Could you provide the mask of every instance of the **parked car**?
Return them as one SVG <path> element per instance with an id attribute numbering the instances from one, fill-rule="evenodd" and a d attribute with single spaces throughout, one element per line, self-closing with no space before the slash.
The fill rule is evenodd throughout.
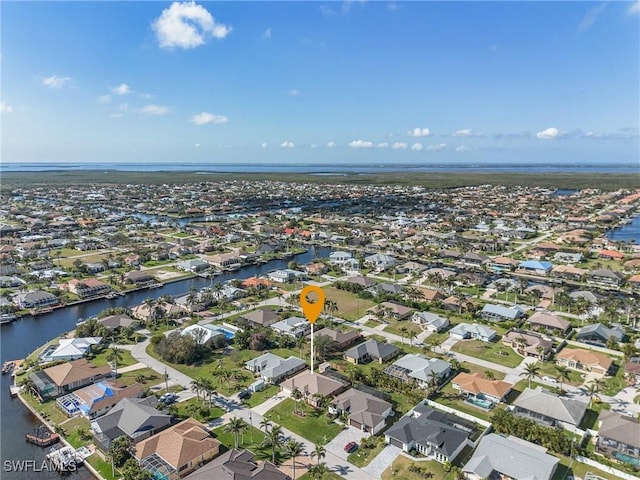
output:
<path id="1" fill-rule="evenodd" d="M 542 379 L 543 380 L 553 383 L 558 383 L 557 379 L 553 377 L 549 376 L 543 376 Z"/>
<path id="2" fill-rule="evenodd" d="M 242 400 L 243 400 L 247 399 L 251 397 L 251 392 L 248 390 L 243 390 L 238 393 L 238 398 Z"/>
<path id="3" fill-rule="evenodd" d="M 176 394 L 171 392 L 162 395 L 159 400 L 160 402 L 166 404 L 164 405 L 169 405 L 175 403 L 179 398 L 180 397 Z"/>
<path id="4" fill-rule="evenodd" d="M 347 453 L 351 453 L 358 449 L 358 444 L 355 442 L 349 442 L 349 443 L 345 445 L 344 450 Z"/>

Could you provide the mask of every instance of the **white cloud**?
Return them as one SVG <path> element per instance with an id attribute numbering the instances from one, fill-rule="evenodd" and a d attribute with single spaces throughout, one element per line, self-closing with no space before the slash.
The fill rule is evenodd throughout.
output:
<path id="1" fill-rule="evenodd" d="M 459 146 L 458 145 L 455 149 L 456 152 L 463 152 L 470 151 L 471 149 L 463 145 Z"/>
<path id="2" fill-rule="evenodd" d="M 13 107 L 10 105 L 9 105 L 3 100 L 4 101 L 0 101 L 0 113 L 10 113 L 13 111 Z"/>
<path id="3" fill-rule="evenodd" d="M 292 142 L 288 141 L 285 141 L 281 143 L 280 147 L 285 148 L 294 148 L 295 146 L 296 145 Z"/>
<path id="4" fill-rule="evenodd" d="M 460 129 L 453 133 L 452 136 L 457 137 L 479 137 L 482 135 L 481 134 L 470 129 Z"/>
<path id="5" fill-rule="evenodd" d="M 310 143 L 310 148 L 314 149 L 317 148 L 317 145 L 313 143 L 311 145 Z"/>
<path id="6" fill-rule="evenodd" d="M 261 148 L 266 149 L 268 146 L 269 145 L 265 142 L 264 141 L 261 145 Z"/>
<path id="7" fill-rule="evenodd" d="M 551 127 L 536 133 L 536 138 L 541 139 L 553 139 L 558 138 L 561 134 L 560 132 L 557 128 Z"/>
<path id="8" fill-rule="evenodd" d="M 122 83 L 116 87 L 111 88 L 112 93 L 118 95 L 126 95 L 132 93 L 132 91 L 129 86 L 125 83 Z"/>
<path id="9" fill-rule="evenodd" d="M 175 2 L 168 8 L 153 22 L 152 27 L 156 34 L 157 40 L 161 48 L 193 48 L 204 44 L 208 36 L 220 39 L 224 38 L 232 31 L 232 27 L 217 23 L 212 15 L 202 6 L 192 2 Z"/>
<path id="10" fill-rule="evenodd" d="M 606 3 L 602 3 L 589 9 L 583 17 L 580 22 L 578 28 L 581 32 L 582 31 L 589 29 L 596 21 L 599 16 L 607 7 Z"/>
<path id="11" fill-rule="evenodd" d="M 196 148 L 200 148 L 201 146 L 201 144 L 199 143 L 197 143 L 193 146 Z"/>
<path id="12" fill-rule="evenodd" d="M 375 146 L 378 148 L 387 148 L 389 147 L 389 143 L 387 142 L 381 142 L 383 143 L 379 143 Z"/>
<path id="13" fill-rule="evenodd" d="M 332 8 L 326 5 L 322 5 L 321 4 L 320 9 L 323 15 L 328 16 L 334 15 L 337 13 Z"/>
<path id="14" fill-rule="evenodd" d="M 72 77 L 62 77 L 55 75 L 51 75 L 53 76 L 48 77 L 43 80 L 43 85 L 55 89 L 60 89 L 67 85 L 72 81 Z"/>
<path id="15" fill-rule="evenodd" d="M 447 144 L 445 143 L 441 143 L 439 144 L 432 144 L 427 146 L 426 149 L 429 151 L 440 151 L 446 148 Z"/>
<path id="16" fill-rule="evenodd" d="M 298 96 L 300 95 L 300 91 L 296 89 L 292 89 L 288 91 L 288 95 L 293 96 Z"/>
<path id="17" fill-rule="evenodd" d="M 199 126 L 209 124 L 211 123 L 216 124 L 223 124 L 228 123 L 228 119 L 226 116 L 213 114 L 206 112 L 202 112 L 190 118 L 192 123 Z"/>
<path id="18" fill-rule="evenodd" d="M 262 36 L 263 39 L 267 39 L 271 37 L 272 33 L 272 29 L 271 28 L 267 28 L 264 32 Z"/>
<path id="19" fill-rule="evenodd" d="M 147 115 L 161 116 L 166 114 L 170 111 L 169 107 L 151 104 L 144 106 L 138 110 L 141 113 Z"/>
<path id="20" fill-rule="evenodd" d="M 408 136 L 419 137 L 425 137 L 430 135 L 430 129 L 428 128 L 415 128 L 407 133 Z"/>
<path id="21" fill-rule="evenodd" d="M 415 143 L 411 145 L 410 149 L 413 151 L 422 151 L 424 147 L 423 146 L 421 143 Z"/>
<path id="22" fill-rule="evenodd" d="M 326 145 L 327 148 L 334 148 L 338 145 L 333 141 L 329 141 Z"/>
<path id="23" fill-rule="evenodd" d="M 98 103 L 103 104 L 109 103 L 111 99 L 111 96 L 107 94 L 108 95 L 103 95 L 98 97 Z"/>
<path id="24" fill-rule="evenodd" d="M 406 150 L 408 146 L 407 143 L 403 142 L 396 142 L 392 145 L 392 149 L 399 149 Z"/>
<path id="25" fill-rule="evenodd" d="M 640 0 L 635 0 L 629 7 L 627 11 L 627 14 L 631 15 L 640 13 Z"/>
<path id="26" fill-rule="evenodd" d="M 371 148 L 373 145 L 373 143 L 369 141 L 357 140 L 355 140 L 351 142 L 350 141 L 349 146 L 353 148 Z"/>

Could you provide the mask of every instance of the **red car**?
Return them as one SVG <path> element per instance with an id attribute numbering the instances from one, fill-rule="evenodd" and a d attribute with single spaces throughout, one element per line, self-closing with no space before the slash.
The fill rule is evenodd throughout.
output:
<path id="1" fill-rule="evenodd" d="M 358 448 L 358 444 L 355 442 L 349 442 L 349 443 L 345 445 L 344 450 L 345 452 L 350 453 L 354 452 Z"/>

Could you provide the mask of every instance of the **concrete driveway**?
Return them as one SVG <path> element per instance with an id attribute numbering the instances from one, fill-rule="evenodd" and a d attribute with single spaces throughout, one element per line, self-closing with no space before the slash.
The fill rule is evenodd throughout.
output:
<path id="1" fill-rule="evenodd" d="M 346 460 L 349 454 L 344 451 L 344 446 L 353 441 L 359 445 L 362 438 L 367 436 L 367 434 L 356 428 L 351 426 L 346 429 L 342 430 L 338 435 L 325 446 L 326 450 L 334 454 L 341 459 Z"/>
<path id="2" fill-rule="evenodd" d="M 393 445 L 386 445 L 382 451 L 373 459 L 369 465 L 363 468 L 364 471 L 378 478 L 381 478 L 382 473 L 389 467 L 401 452 L 400 448 Z"/>

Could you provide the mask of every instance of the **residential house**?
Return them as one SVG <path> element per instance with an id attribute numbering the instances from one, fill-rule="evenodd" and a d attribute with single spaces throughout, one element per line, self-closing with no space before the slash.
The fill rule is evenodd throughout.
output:
<path id="1" fill-rule="evenodd" d="M 495 379 L 491 380 L 483 378 L 481 374 L 477 372 L 469 374 L 469 373 L 462 372 L 452 379 L 452 387 L 456 390 L 460 391 L 467 398 L 477 399 L 491 402 L 493 404 L 497 404 L 504 401 L 504 399 L 512 389 L 512 384 L 504 381 Z"/>
<path id="2" fill-rule="evenodd" d="M 568 348 L 563 348 L 556 356 L 556 363 L 570 369 L 575 370 L 595 373 L 601 375 L 607 375 L 614 361 L 605 354 L 588 350 Z"/>
<path id="3" fill-rule="evenodd" d="M 327 269 L 327 267 L 324 263 L 320 262 L 316 262 L 314 263 L 306 264 L 303 268 L 308 275 L 320 275 L 326 273 Z"/>
<path id="4" fill-rule="evenodd" d="M 67 283 L 67 287 L 70 292 L 76 294 L 81 298 L 85 298 L 108 294 L 112 290 L 110 286 L 103 282 L 96 279 L 89 278 L 81 280 L 73 279 Z"/>
<path id="5" fill-rule="evenodd" d="M 472 324 L 460 323 L 453 327 L 449 332 L 449 336 L 463 340 L 466 339 L 476 339 L 485 342 L 491 342 L 495 337 L 497 332 L 490 328 L 480 324 Z"/>
<path id="6" fill-rule="evenodd" d="M 196 340 L 198 344 L 203 345 L 210 341 L 214 341 L 218 337 L 226 337 L 224 332 L 214 325 L 208 324 L 204 325 L 194 324 L 188 326 L 182 330 L 181 335 L 190 335 Z"/>
<path id="7" fill-rule="evenodd" d="M 531 479 L 540 480 L 552 480 L 559 463 L 559 458 L 546 453 L 546 448 L 513 436 L 507 436 L 491 433 L 481 439 L 472 457 L 464 466 L 462 471 L 467 480 L 479 480 L 493 478 L 521 480 Z"/>
<path id="8" fill-rule="evenodd" d="M 624 258 L 624 254 L 618 251 L 614 250 L 603 249 L 605 250 L 600 250 L 597 254 L 599 259 L 606 260 L 621 260 Z"/>
<path id="9" fill-rule="evenodd" d="M 553 346 L 553 342 L 550 338 L 545 338 L 538 334 L 534 333 L 526 332 L 519 330 L 508 331 L 502 338 L 502 341 L 504 345 L 512 348 L 520 355 L 527 357 L 532 357 L 544 360 L 549 354 Z"/>
<path id="10" fill-rule="evenodd" d="M 175 267 L 185 271 L 196 273 L 204 271 L 210 268 L 211 264 L 201 259 L 197 258 L 195 259 L 190 259 L 179 262 L 178 261 Z"/>
<path id="11" fill-rule="evenodd" d="M 372 435 L 377 433 L 385 427 L 385 419 L 393 414 L 393 408 L 392 404 L 371 394 L 352 388 L 337 396 L 332 400 L 329 406 L 329 413 L 336 415 L 348 414 L 348 424 Z"/>
<path id="12" fill-rule="evenodd" d="M 98 319 L 98 323 L 102 325 L 108 330 L 116 330 L 129 327 L 135 325 L 136 321 L 125 314 L 117 314 L 111 315 Z"/>
<path id="13" fill-rule="evenodd" d="M 351 330 L 344 332 L 325 327 L 315 333 L 315 338 L 317 339 L 322 336 L 326 336 L 336 342 L 336 348 L 339 350 L 343 350 L 354 343 L 362 338 L 361 333 L 357 330 Z"/>
<path id="14" fill-rule="evenodd" d="M 419 404 L 385 432 L 385 443 L 393 445 L 405 452 L 410 452 L 414 451 L 419 454 L 442 463 L 451 462 L 455 459 L 465 446 L 474 446 L 471 437 L 477 430 L 474 424 L 452 414 L 447 414 L 433 409 L 423 404 Z"/>
<path id="15" fill-rule="evenodd" d="M 292 478 L 281 471 L 277 467 L 271 463 L 266 461 L 255 461 L 255 455 L 248 450 L 240 450 L 231 449 L 211 461 L 186 477 L 185 480 L 292 480 Z"/>
<path id="16" fill-rule="evenodd" d="M 533 260 L 529 260 L 518 263 L 517 272 L 522 273 L 533 275 L 541 276 L 545 276 L 549 274 L 553 268 L 553 264 L 547 261 Z"/>
<path id="17" fill-rule="evenodd" d="M 157 399 L 154 395 L 144 398 L 125 398 L 121 400 L 106 414 L 91 422 L 91 429 L 94 435 L 94 444 L 104 453 L 108 452 L 111 441 L 124 435 L 130 438 L 135 444 L 161 430 L 171 425 L 171 416 L 156 409 Z"/>
<path id="18" fill-rule="evenodd" d="M 374 286 L 377 282 L 373 278 L 361 276 L 360 275 L 348 277 L 343 282 L 348 283 L 354 284 L 360 286 L 364 288 L 368 288 Z"/>
<path id="19" fill-rule="evenodd" d="M 415 310 L 400 304 L 393 302 L 382 302 L 382 303 L 370 309 L 372 311 L 383 311 L 386 315 L 395 319 L 400 320 L 408 318 Z"/>
<path id="20" fill-rule="evenodd" d="M 396 258 L 391 255 L 387 254 L 376 253 L 376 254 L 371 255 L 364 257 L 364 263 L 372 268 L 375 272 L 381 272 L 395 266 L 397 262 Z"/>
<path id="21" fill-rule="evenodd" d="M 58 397 L 56 401 L 57 405 L 69 416 L 80 414 L 91 420 L 105 414 L 119 402 L 125 398 L 137 398 L 142 396 L 144 392 L 143 384 L 137 383 L 128 386 L 124 386 L 112 381 L 101 381 L 74 391 L 74 392 Z"/>
<path id="22" fill-rule="evenodd" d="M 147 271 L 142 271 L 134 270 L 127 273 L 125 277 L 127 283 L 131 283 L 137 285 L 143 285 L 155 282 L 155 277 Z"/>
<path id="23" fill-rule="evenodd" d="M 348 382 L 343 382 L 323 375 L 319 373 L 313 373 L 309 370 L 306 370 L 284 381 L 280 385 L 281 391 L 287 395 L 291 395 L 294 390 L 298 390 L 306 402 L 317 407 L 321 399 L 326 398 L 333 397 L 345 391 L 349 386 Z"/>
<path id="24" fill-rule="evenodd" d="M 579 427 L 586 412 L 588 404 L 577 399 L 570 398 L 553 393 L 542 387 L 539 386 L 534 389 L 526 388 L 522 393 L 513 403 L 513 412 L 517 415 L 533 419 L 539 423 L 552 426 L 562 426 Z"/>
<path id="25" fill-rule="evenodd" d="M 109 365 L 98 367 L 84 359 L 79 359 L 50 367 L 43 370 L 32 373 L 29 377 L 33 382 L 39 395 L 44 399 L 53 398 L 93 383 L 113 374 Z"/>
<path id="26" fill-rule="evenodd" d="M 449 326 L 450 322 L 447 318 L 427 311 L 413 313 L 411 320 L 414 323 L 420 325 L 426 330 L 432 332 L 439 332 L 443 330 Z"/>
<path id="27" fill-rule="evenodd" d="M 15 303 L 17 300 L 17 305 L 22 309 L 44 308 L 58 304 L 58 300 L 56 296 L 48 292 L 42 291 L 30 291 L 30 292 L 18 294 L 13 298 Z"/>
<path id="28" fill-rule="evenodd" d="M 575 264 L 580 263 L 583 259 L 583 255 L 580 253 L 558 252 L 554 254 L 553 261 L 570 264 Z M 554 270 L 555 272 L 555 267 Z"/>
<path id="29" fill-rule="evenodd" d="M 469 252 L 461 258 L 461 262 L 466 266 L 473 267 L 480 267 L 489 261 L 489 257 L 475 252 Z"/>
<path id="30" fill-rule="evenodd" d="M 290 283 L 296 281 L 307 279 L 307 275 L 303 272 L 295 270 L 289 269 L 281 269 L 279 270 L 275 270 L 268 273 L 267 276 L 272 281 L 280 283 Z"/>
<path id="31" fill-rule="evenodd" d="M 626 463 L 638 465 L 640 461 L 640 425 L 637 419 L 621 415 L 612 411 L 603 410 L 600 414 L 599 419 L 599 428 L 596 446 L 598 451 L 609 457 Z"/>
<path id="32" fill-rule="evenodd" d="M 609 339 L 613 338 L 617 343 L 622 341 L 625 335 L 625 331 L 621 326 L 617 325 L 610 328 L 600 323 L 595 323 L 581 328 L 576 337 L 576 340 L 583 343 L 603 347 L 607 345 Z"/>
<path id="33" fill-rule="evenodd" d="M 268 383 L 277 383 L 286 378 L 296 373 L 305 368 L 305 362 L 297 357 L 290 357 L 285 359 L 269 352 L 267 352 L 262 355 L 245 363 L 245 368 L 258 375 Z"/>
<path id="34" fill-rule="evenodd" d="M 251 323 L 260 326 L 267 327 L 280 320 L 279 316 L 273 309 L 266 307 L 262 307 L 257 309 L 241 314 L 240 318 L 244 318 Z"/>
<path id="35" fill-rule="evenodd" d="M 218 268 L 231 270 L 241 267 L 241 261 L 239 253 L 235 252 L 231 252 L 229 253 L 223 253 L 212 255 L 208 255 L 204 257 L 210 264 Z"/>
<path id="36" fill-rule="evenodd" d="M 417 385 L 423 388 L 428 388 L 435 383 L 439 384 L 451 374 L 450 364 L 446 361 L 435 358 L 429 358 L 419 354 L 406 354 L 384 370 L 384 373 L 392 377 L 397 378 L 404 382 L 416 381 Z"/>
<path id="37" fill-rule="evenodd" d="M 627 379 L 631 381 L 636 385 L 640 384 L 640 357 L 636 356 L 637 357 L 631 357 L 628 362 L 624 366 L 624 371 Z"/>
<path id="38" fill-rule="evenodd" d="M 310 323 L 305 318 L 294 316 L 272 324 L 271 328 L 279 334 L 291 336 L 297 338 L 304 336 L 310 331 Z"/>
<path id="39" fill-rule="evenodd" d="M 587 283 L 608 287 L 618 287 L 624 283 L 625 275 L 620 272 L 607 269 L 597 269 L 590 271 L 587 275 Z"/>
<path id="40" fill-rule="evenodd" d="M 183 478 L 195 470 L 204 463 L 219 455 L 221 443 L 211 435 L 204 425 L 192 418 L 187 418 L 181 422 L 143 440 L 136 444 L 135 451 L 135 456 L 141 467 L 150 472 L 156 478 L 171 480 Z"/>
<path id="41" fill-rule="evenodd" d="M 485 304 L 480 313 L 481 318 L 491 321 L 514 321 L 524 316 L 523 310 L 517 306 L 507 307 L 501 305 L 489 304 Z"/>
<path id="42" fill-rule="evenodd" d="M 553 335 L 559 335 L 561 336 L 567 334 L 571 327 L 571 323 L 568 321 L 554 314 L 543 312 L 536 312 L 525 322 L 529 324 L 530 328 L 536 331 L 544 331 Z"/>
<path id="43" fill-rule="evenodd" d="M 340 251 L 334 251 L 329 254 L 329 260 L 330 264 L 335 265 L 341 266 L 350 261 L 354 257 L 350 252 Z"/>
<path id="44" fill-rule="evenodd" d="M 419 290 L 422 294 L 422 300 L 429 302 L 432 302 L 446 298 L 442 291 L 436 289 L 426 288 L 419 288 Z"/>
<path id="45" fill-rule="evenodd" d="M 349 362 L 355 364 L 365 363 L 369 361 L 375 361 L 381 364 L 400 354 L 400 349 L 397 347 L 388 343 L 382 343 L 375 340 L 369 340 L 351 348 L 344 353 L 344 358 Z"/>
<path id="46" fill-rule="evenodd" d="M 60 339 L 58 346 L 52 351 L 41 356 L 41 361 L 44 363 L 66 360 L 76 360 L 81 358 L 88 354 L 94 345 L 98 345 L 102 341 L 102 337 L 76 337 L 68 339 Z"/>

